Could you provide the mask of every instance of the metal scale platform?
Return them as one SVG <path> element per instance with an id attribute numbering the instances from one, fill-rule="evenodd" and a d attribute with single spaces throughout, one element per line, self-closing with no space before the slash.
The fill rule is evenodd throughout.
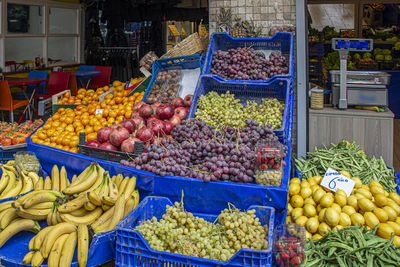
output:
<path id="1" fill-rule="evenodd" d="M 337 51 L 339 51 L 340 63 L 340 70 L 330 70 L 332 89 L 332 103 L 340 109 L 346 109 L 350 105 L 361 105 L 387 107 L 388 105 L 388 91 L 386 87 L 390 82 L 390 76 L 388 73 L 376 71 L 347 71 L 347 57 L 349 51 L 360 52 L 367 52 L 372 50 L 373 44 L 371 39 L 336 38 L 332 39 L 332 48 Z"/>

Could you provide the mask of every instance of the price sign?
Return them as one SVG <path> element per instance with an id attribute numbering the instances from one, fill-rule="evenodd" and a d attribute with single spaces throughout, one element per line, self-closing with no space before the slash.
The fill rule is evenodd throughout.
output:
<path id="1" fill-rule="evenodd" d="M 95 114 L 102 114 L 104 110 L 105 109 L 96 109 Z"/>
<path id="2" fill-rule="evenodd" d="M 354 187 L 355 183 L 354 181 L 346 176 L 345 176 L 333 169 L 329 168 L 328 168 L 321 182 L 321 186 L 322 186 L 334 192 L 335 192 L 340 189 L 342 189 L 347 195 L 347 197 L 349 197 Z"/>

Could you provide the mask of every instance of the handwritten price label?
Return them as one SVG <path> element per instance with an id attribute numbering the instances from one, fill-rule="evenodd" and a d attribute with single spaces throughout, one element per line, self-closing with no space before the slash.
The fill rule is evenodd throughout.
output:
<path id="1" fill-rule="evenodd" d="M 335 192 L 340 189 L 342 189 L 347 195 L 349 197 L 354 187 L 355 183 L 353 180 L 343 175 L 335 170 L 331 168 L 328 168 L 321 182 L 321 186 L 322 186 L 334 192 Z"/>
<path id="2" fill-rule="evenodd" d="M 95 114 L 102 114 L 104 110 L 105 109 L 96 109 Z"/>

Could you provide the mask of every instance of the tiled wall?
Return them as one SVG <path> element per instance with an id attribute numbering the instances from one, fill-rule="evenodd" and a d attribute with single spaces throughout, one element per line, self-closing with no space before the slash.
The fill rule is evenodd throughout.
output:
<path id="1" fill-rule="evenodd" d="M 234 15 L 238 15 L 240 18 L 248 20 L 253 19 L 255 23 L 262 26 L 262 34 L 267 35 L 271 26 L 277 26 L 290 24 L 295 25 L 295 13 L 296 5 L 295 7 L 296 0 L 209 0 L 209 10 L 210 32 L 215 32 L 217 27 L 217 15 L 221 7 L 227 8 L 231 8 Z"/>

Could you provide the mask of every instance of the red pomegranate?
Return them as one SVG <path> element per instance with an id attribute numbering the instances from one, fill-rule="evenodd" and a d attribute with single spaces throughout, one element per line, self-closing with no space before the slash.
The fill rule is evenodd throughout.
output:
<path id="1" fill-rule="evenodd" d="M 134 148 L 135 142 L 140 141 L 138 138 L 135 138 L 131 136 L 132 137 L 130 137 L 122 142 L 121 147 L 121 151 L 124 152 L 130 153 L 134 153 Z"/>
<path id="2" fill-rule="evenodd" d="M 112 145 L 117 146 L 117 147 L 121 145 L 123 141 L 129 138 L 129 131 L 125 128 L 121 126 L 119 126 L 111 132 L 109 140 Z"/>
<path id="3" fill-rule="evenodd" d="M 175 126 L 180 124 L 181 120 L 177 115 L 174 115 L 169 121 Z"/>
<path id="4" fill-rule="evenodd" d="M 183 107 L 185 105 L 184 101 L 181 97 L 177 97 L 173 99 L 171 103 L 172 107 L 175 109 L 179 107 Z"/>
<path id="5" fill-rule="evenodd" d="M 153 108 L 150 105 L 146 104 L 142 106 L 139 110 L 139 114 L 142 118 L 146 119 L 150 117 L 154 114 Z"/>
<path id="6" fill-rule="evenodd" d="M 107 141 L 108 142 L 102 143 L 99 147 L 99 148 L 109 150 L 116 151 L 118 150 L 117 147 L 116 147 L 109 142 Z"/>
<path id="7" fill-rule="evenodd" d="M 184 99 L 184 104 L 186 107 L 190 107 L 191 103 L 192 103 L 193 95 L 189 94 L 190 95 L 186 95 Z"/>
<path id="8" fill-rule="evenodd" d="M 156 113 L 159 119 L 162 120 L 168 120 L 174 115 L 174 111 L 171 105 L 167 104 L 164 103 L 157 108 Z"/>
<path id="9" fill-rule="evenodd" d="M 97 132 L 97 140 L 99 143 L 103 143 L 109 140 L 110 135 L 113 130 L 113 128 L 107 126 L 102 128 Z"/>
<path id="10" fill-rule="evenodd" d="M 174 114 L 180 118 L 182 120 L 186 119 L 187 115 L 188 115 L 187 111 L 185 107 L 179 107 L 175 109 Z"/>
<path id="11" fill-rule="evenodd" d="M 141 141 L 146 142 L 151 140 L 153 136 L 153 132 L 151 128 L 147 127 L 143 127 L 139 129 L 136 134 L 136 138 L 140 139 Z"/>

